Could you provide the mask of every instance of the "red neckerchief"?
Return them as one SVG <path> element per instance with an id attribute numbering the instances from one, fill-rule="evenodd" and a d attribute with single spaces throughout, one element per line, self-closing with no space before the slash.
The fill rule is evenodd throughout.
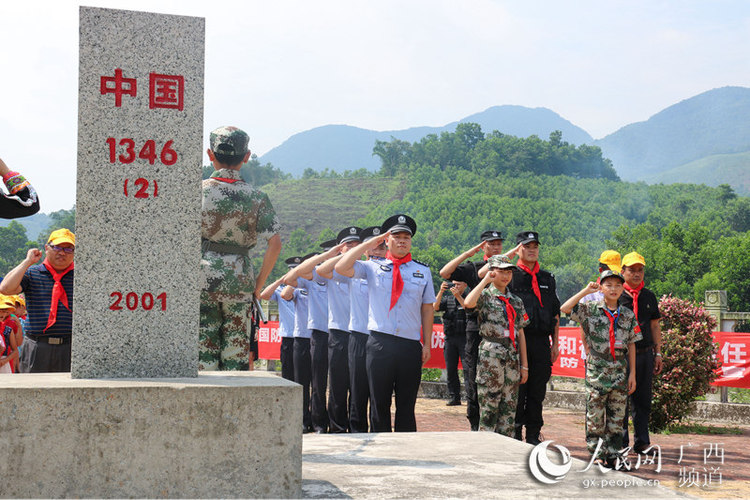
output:
<path id="1" fill-rule="evenodd" d="M 215 179 L 220 181 L 232 184 L 239 181 L 241 179 L 235 179 L 219 177 L 211 177 L 211 179 Z"/>
<path id="2" fill-rule="evenodd" d="M 400 265 L 404 264 L 412 260 L 411 253 L 409 253 L 400 259 L 393 256 L 389 249 L 385 257 L 393 262 L 393 273 L 391 299 L 389 311 L 394 307 L 398 300 L 403 289 L 404 285 L 403 279 L 400 272 Z"/>
<path id="3" fill-rule="evenodd" d="M 619 306 L 617 310 L 613 315 L 609 310 L 605 303 L 604 310 L 608 318 L 610 323 L 609 330 L 610 340 L 609 338 L 610 350 L 614 361 L 616 361 L 615 348 L 615 330 L 619 316 L 620 312 Z"/>
<path id="4" fill-rule="evenodd" d="M 638 297 L 640 293 L 644 287 L 644 282 L 642 281 L 639 286 L 634 288 L 630 286 L 625 282 L 623 286 L 626 292 L 632 297 L 633 301 L 633 311 L 636 317 L 637 322 L 638 320 Z"/>
<path id="5" fill-rule="evenodd" d="M 43 264 L 50 273 L 54 281 L 52 292 L 49 317 L 46 327 L 43 331 L 45 331 L 56 322 L 58 303 L 61 302 L 69 311 L 71 309 L 68 303 L 67 294 L 61 283 L 61 278 L 74 269 L 74 263 L 71 263 L 66 269 L 61 272 L 56 271 L 49 262 L 47 258 L 44 259 Z"/>
<path id="6" fill-rule="evenodd" d="M 532 288 L 535 295 L 538 299 L 541 307 L 543 307 L 540 289 L 538 283 L 537 274 L 539 271 L 539 265 L 537 261 L 532 269 L 528 268 L 523 262 L 519 260 L 516 267 L 518 267 L 532 276 Z"/>
<path id="7" fill-rule="evenodd" d="M 514 347 L 516 347 L 515 334 L 514 330 L 516 317 L 516 311 L 510 303 L 509 299 L 501 295 L 498 295 L 497 298 L 505 304 L 505 309 L 508 322 L 509 335 L 512 343 Z"/>
<path id="8" fill-rule="evenodd" d="M 491 258 L 485 254 L 483 257 L 483 259 L 485 262 L 489 260 L 487 259 Z"/>

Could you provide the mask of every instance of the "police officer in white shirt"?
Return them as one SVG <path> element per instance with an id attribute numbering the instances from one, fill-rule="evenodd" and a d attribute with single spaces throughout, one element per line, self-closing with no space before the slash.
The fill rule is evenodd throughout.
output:
<path id="1" fill-rule="evenodd" d="M 366 348 L 366 363 L 371 399 L 372 432 L 388 432 L 392 431 L 390 408 L 392 395 L 395 391 L 396 402 L 395 431 L 417 431 L 414 409 L 421 378 L 421 366 L 430 358 L 430 353 L 435 297 L 431 273 L 428 267 L 411 259 L 411 239 L 416 230 L 416 222 L 407 215 L 398 214 L 386 220 L 381 227 L 382 234 L 348 251 L 334 267 L 340 275 L 369 280 L 369 304 L 368 327 L 370 334 Z M 384 240 L 389 249 L 384 260 L 359 261 L 364 253 L 379 246 Z M 424 332 L 424 344 L 420 344 L 421 333 Z"/>
<path id="2" fill-rule="evenodd" d="M 299 266 L 290 272 L 285 280 L 286 284 L 305 290 L 308 294 L 308 328 L 312 331 L 310 345 L 312 369 L 311 390 L 311 403 L 312 423 L 315 433 L 328 433 L 329 419 L 326 407 L 326 396 L 328 381 L 328 310 L 327 281 L 318 275 L 313 267 L 321 262 L 320 254 L 312 254 Z M 335 246 L 335 240 L 330 240 L 321 244 L 322 249 L 329 250 Z"/>

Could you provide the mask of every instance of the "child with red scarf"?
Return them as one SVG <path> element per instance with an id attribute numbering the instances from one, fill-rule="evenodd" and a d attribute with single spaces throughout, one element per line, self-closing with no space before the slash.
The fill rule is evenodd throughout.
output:
<path id="1" fill-rule="evenodd" d="M 513 271 L 516 267 L 505 256 L 493 255 L 488 260 L 488 271 L 480 283 L 467 296 L 463 304 L 468 308 L 476 308 L 479 325 L 479 332 L 482 338 L 479 348 L 476 380 L 480 415 L 479 422 L 480 430 L 488 430 L 511 437 L 515 434 L 515 416 L 519 383 L 525 383 L 528 377 L 528 367 L 525 336 L 523 329 L 529 322 L 522 300 L 508 291 L 507 287 L 513 276 Z"/>
<path id="2" fill-rule="evenodd" d="M 16 339 L 16 333 L 19 329 L 19 325 L 17 319 L 12 314 L 15 309 L 12 297 L 0 296 L 0 373 L 14 373 L 16 364 L 18 363 L 18 345 Z"/>
<path id="3" fill-rule="evenodd" d="M 561 306 L 561 312 L 569 314 L 571 319 L 579 323 L 583 333 L 582 339 L 586 355 L 586 391 L 587 395 L 586 424 L 586 439 L 589 452 L 603 460 L 609 467 L 615 467 L 621 452 L 622 436 L 622 423 L 626 412 L 627 397 L 636 389 L 636 380 L 633 371 L 628 374 L 627 365 L 635 363 L 635 342 L 641 339 L 640 329 L 632 311 L 619 305 L 618 300 L 623 292 L 624 278 L 610 269 L 601 273 L 599 283 L 592 282 Z M 579 304 L 583 297 L 598 290 L 603 291 L 604 299 Z"/>

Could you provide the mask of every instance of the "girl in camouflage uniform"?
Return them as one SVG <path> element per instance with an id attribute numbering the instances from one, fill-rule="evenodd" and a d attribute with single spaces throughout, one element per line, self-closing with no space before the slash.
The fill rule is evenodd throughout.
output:
<path id="1" fill-rule="evenodd" d="M 476 380 L 480 415 L 480 429 L 493 431 L 510 437 L 514 436 L 514 423 L 519 385 L 526 382 L 528 375 L 526 344 L 523 329 L 529 322 L 521 299 L 506 290 L 513 276 L 512 271 L 515 267 L 506 257 L 497 255 L 488 259 L 489 270 L 482 280 L 469 294 L 465 300 L 465 308 L 476 308 L 479 324 L 479 333 L 482 339 L 479 349 Z"/>
<path id="2" fill-rule="evenodd" d="M 623 291 L 624 277 L 610 270 L 606 270 L 600 274 L 599 284 L 592 282 L 561 306 L 561 312 L 569 314 L 571 319 L 579 323 L 582 330 L 582 338 L 586 356 L 586 390 L 587 396 L 586 419 L 586 434 L 587 448 L 591 454 L 597 453 L 606 464 L 613 468 L 620 454 L 627 398 L 636 388 L 635 370 L 628 375 L 627 364 L 635 365 L 635 342 L 642 338 L 634 313 L 630 309 L 619 306 L 618 300 Z M 603 291 L 603 299 L 584 303 L 578 303 L 585 296 L 598 290 Z"/>

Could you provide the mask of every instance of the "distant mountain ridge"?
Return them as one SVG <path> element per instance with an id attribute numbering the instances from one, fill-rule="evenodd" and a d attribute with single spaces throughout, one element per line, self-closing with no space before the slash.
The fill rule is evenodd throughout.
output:
<path id="1" fill-rule="evenodd" d="M 645 121 L 628 125 L 594 143 L 602 149 L 604 155 L 612 161 L 621 178 L 631 180 L 645 180 L 656 177 L 660 173 L 711 156 L 750 152 L 750 88 L 738 87 L 724 87 L 705 92 L 668 107 Z M 672 182 L 681 181 L 678 176 Z M 721 165 L 714 162 L 714 166 Z"/>
<path id="2" fill-rule="evenodd" d="M 344 125 L 326 125 L 296 134 L 260 158 L 261 163 L 269 162 L 283 171 L 298 177 L 308 168 L 319 171 L 327 168 L 339 172 L 364 168 L 373 171 L 380 167 L 380 160 L 371 153 L 376 140 L 389 141 L 393 138 L 414 142 L 429 134 L 454 131 L 457 123 L 472 122 L 480 124 L 485 134 L 497 130 L 505 134 L 526 138 L 532 134 L 546 140 L 552 131 L 560 129 L 564 141 L 577 145 L 586 144 L 601 147 L 604 156 L 610 159 L 622 180 L 654 182 L 693 182 L 714 185 L 729 183 L 739 194 L 750 195 L 748 181 L 750 164 L 744 162 L 750 156 L 750 134 L 750 87 L 723 87 L 704 92 L 668 107 L 644 121 L 627 125 L 599 140 L 595 140 L 584 130 L 547 108 L 533 108 L 511 105 L 496 106 L 440 127 L 415 127 L 402 130 L 376 131 Z"/>
<path id="3" fill-rule="evenodd" d="M 586 132 L 547 108 L 530 108 L 512 105 L 496 106 L 440 127 L 416 127 L 402 130 L 376 131 L 345 125 L 326 125 L 296 134 L 258 159 L 263 163 L 269 162 L 284 172 L 299 176 L 308 168 L 319 170 L 327 168 L 339 172 L 358 169 L 377 170 L 380 166 L 380 160 L 371 153 L 376 140 L 389 141 L 391 137 L 405 141 L 414 142 L 429 134 L 454 131 L 458 123 L 472 122 L 480 125 L 486 133 L 497 129 L 504 134 L 525 137 L 536 135 L 546 140 L 551 132 L 560 130 L 565 141 L 574 144 L 592 143 L 593 138 Z"/>

